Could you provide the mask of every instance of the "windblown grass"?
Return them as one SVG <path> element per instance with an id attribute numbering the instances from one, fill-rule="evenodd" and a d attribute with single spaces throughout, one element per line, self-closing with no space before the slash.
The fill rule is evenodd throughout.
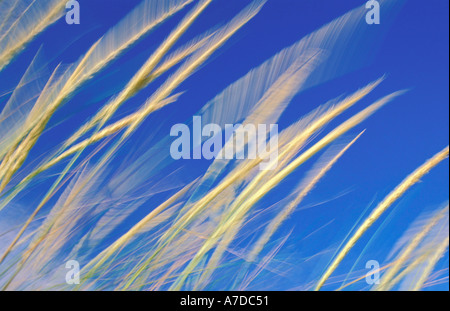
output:
<path id="1" fill-rule="evenodd" d="M 0 230 L 0 287 L 4 290 L 26 289 L 129 290 L 199 290 L 214 287 L 217 272 L 225 267 L 234 273 L 228 283 L 232 289 L 247 289 L 270 268 L 277 255 L 291 240 L 291 233 L 277 238 L 286 222 L 355 143 L 364 138 L 363 131 L 352 133 L 354 129 L 406 91 L 392 92 L 364 108 L 357 108 L 386 78 L 381 78 L 347 96 L 334 99 L 300 117 L 277 136 L 278 149 L 275 155 L 266 152 L 264 159 L 213 159 L 201 174 L 184 177 L 184 168 L 176 168 L 167 150 L 172 138 L 166 136 L 146 149 L 133 145 L 133 140 L 148 120 L 170 105 L 179 105 L 181 93 L 178 89 L 228 41 L 260 12 L 266 1 L 255 0 L 227 23 L 215 27 L 181 45 L 180 41 L 214 1 L 210 0 L 144 0 L 120 22 L 99 39 L 73 64 L 47 69 L 38 53 L 7 101 L 0 117 L 0 212 L 14 211 L 20 198 L 32 192 L 32 186 L 45 180 L 45 190 L 26 212 L 23 222 Z M 251 125 L 276 123 L 298 93 L 338 75 L 335 64 L 345 64 L 343 57 L 350 44 L 358 44 L 360 24 L 365 12 L 363 8 L 357 8 L 306 36 L 301 40 L 280 52 L 232 84 L 211 100 L 198 113 L 206 123 Z M 55 114 L 98 75 L 159 25 L 185 10 L 185 15 L 117 93 L 109 99 L 73 133 L 44 155 L 34 155 L 35 146 L 51 125 Z M 412 282 L 411 290 L 423 289 L 438 261 L 448 249 L 448 234 L 435 233 L 448 214 L 448 206 L 431 217 L 418 233 L 408 237 L 408 242 L 394 261 L 385 265 L 382 281 L 374 290 L 389 290 L 414 273 L 420 276 Z M 65 0 L 42 3 L 35 1 L 7 1 L 0 3 L 0 70 L 9 65 L 31 40 L 60 17 Z M 408 177 L 376 207 L 344 244 L 337 255 L 314 284 L 316 290 L 320 290 L 367 230 L 420 179 L 449 156 L 448 146 Z M 301 174 L 320 152 L 324 154 L 285 199 L 277 203 L 281 208 L 266 207 L 266 199 L 288 179 Z M 74 287 L 65 284 L 58 267 L 73 257 L 82 262 L 81 283 Z M 235 157 L 244 151 L 252 136 L 232 150 L 233 138 L 225 142 L 222 152 L 231 151 Z M 131 111 L 131 102 L 152 87 L 154 92 L 137 108 Z M 252 240 L 242 251 L 233 250 L 232 243 L 245 238 Z M 257 169 L 271 155 L 278 161 L 269 163 L 271 170 Z M 262 214 L 264 219 L 256 230 L 252 223 Z M 364 278 L 359 276 L 337 289 L 342 289 Z M 39 161 L 24 165 L 30 156 L 39 156 Z M 117 113 L 126 105 L 130 106 L 125 115 Z M 56 172 L 55 179 L 44 175 Z M 339 120 L 352 112 L 345 122 Z"/>
<path id="2" fill-rule="evenodd" d="M 432 169 L 449 156 L 449 147 L 446 148 L 429 160 L 410 175 L 395 189 L 380 203 L 358 229 L 345 245 L 330 265 L 330 266 L 326 271 L 319 281 L 315 290 L 319 290 L 323 285 L 327 279 L 333 272 L 356 243 L 361 237 L 386 210 L 396 201 L 410 188 Z"/>

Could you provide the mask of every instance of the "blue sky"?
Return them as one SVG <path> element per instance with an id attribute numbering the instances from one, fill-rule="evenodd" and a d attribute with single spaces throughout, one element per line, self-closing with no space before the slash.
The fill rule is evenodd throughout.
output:
<path id="1" fill-rule="evenodd" d="M 352 112 L 391 92 L 406 88 L 410 90 L 381 110 L 351 133 L 353 135 L 366 128 L 366 132 L 308 197 L 304 205 L 320 205 L 296 213 L 279 233 L 280 237 L 294 228 L 291 241 L 282 256 L 290 257 L 290 262 L 295 262 L 294 254 L 307 257 L 322 249 L 334 247 L 345 237 L 358 218 L 372 208 L 411 172 L 448 144 L 449 138 L 449 76 L 448 1 L 442 0 L 408 0 L 396 9 L 395 14 L 381 14 L 381 25 L 369 26 L 376 39 L 376 48 L 363 55 L 356 53 L 348 57 L 361 65 L 322 84 L 314 86 L 296 96 L 287 111 L 280 120 L 280 127 L 288 125 L 317 106 L 343 94 L 348 94 L 386 74 L 387 78 L 380 87 Z M 167 120 L 162 132 L 174 122 L 184 122 L 219 92 L 276 53 L 328 22 L 365 2 L 353 0 L 269 0 L 262 11 L 185 83 L 178 89 L 186 92 L 175 105 L 161 112 L 156 119 Z M 0 74 L 0 84 L 2 91 L 14 87 L 41 44 L 51 67 L 59 62 L 68 63 L 75 61 L 90 45 L 138 4 L 140 0 L 81 0 L 81 25 L 66 25 L 63 19 L 54 24 L 28 46 L 26 50 Z M 444 161 L 401 199 L 364 237 L 337 271 L 336 275 L 346 273 L 355 263 L 355 270 L 364 270 L 366 261 L 373 259 L 384 262 L 393 245 L 418 216 L 439 207 L 449 199 L 448 161 Z M 35 147 L 33 156 L 43 153 L 60 141 L 100 107 L 108 97 L 117 92 L 157 45 L 176 24 L 182 14 L 178 14 L 140 42 L 77 94 L 52 119 L 51 128 Z M 183 38 L 183 42 L 215 25 L 224 23 L 251 1 L 237 0 L 216 0 L 198 20 Z M 131 100 L 118 114 L 128 112 L 139 106 L 154 89 L 150 87 Z M 295 277 L 310 281 L 301 271 L 280 283 L 281 290 L 295 287 Z M 312 162 L 282 185 L 288 189 L 311 166 Z M 279 200 L 284 196 L 283 191 L 270 194 L 265 204 Z M 304 241 L 299 237 L 307 235 L 325 224 L 327 228 Z M 331 259 L 331 253 L 322 257 L 313 269 L 321 269 L 319 264 Z M 438 269 L 448 268 L 448 254 L 440 261 Z M 347 114 L 328 127 L 327 131 L 351 115 Z M 143 127 L 143 131 L 150 129 L 155 119 L 150 119 Z M 431 289 L 448 289 L 448 282 L 444 284 Z M 364 284 L 357 283 L 353 289 L 364 289 Z M 363 251 L 362 246 L 370 241 L 369 246 Z M 36 159 L 31 156 L 26 165 Z M 34 193 L 41 191 L 38 185 Z M 27 202 L 35 200 L 28 197 Z"/>

